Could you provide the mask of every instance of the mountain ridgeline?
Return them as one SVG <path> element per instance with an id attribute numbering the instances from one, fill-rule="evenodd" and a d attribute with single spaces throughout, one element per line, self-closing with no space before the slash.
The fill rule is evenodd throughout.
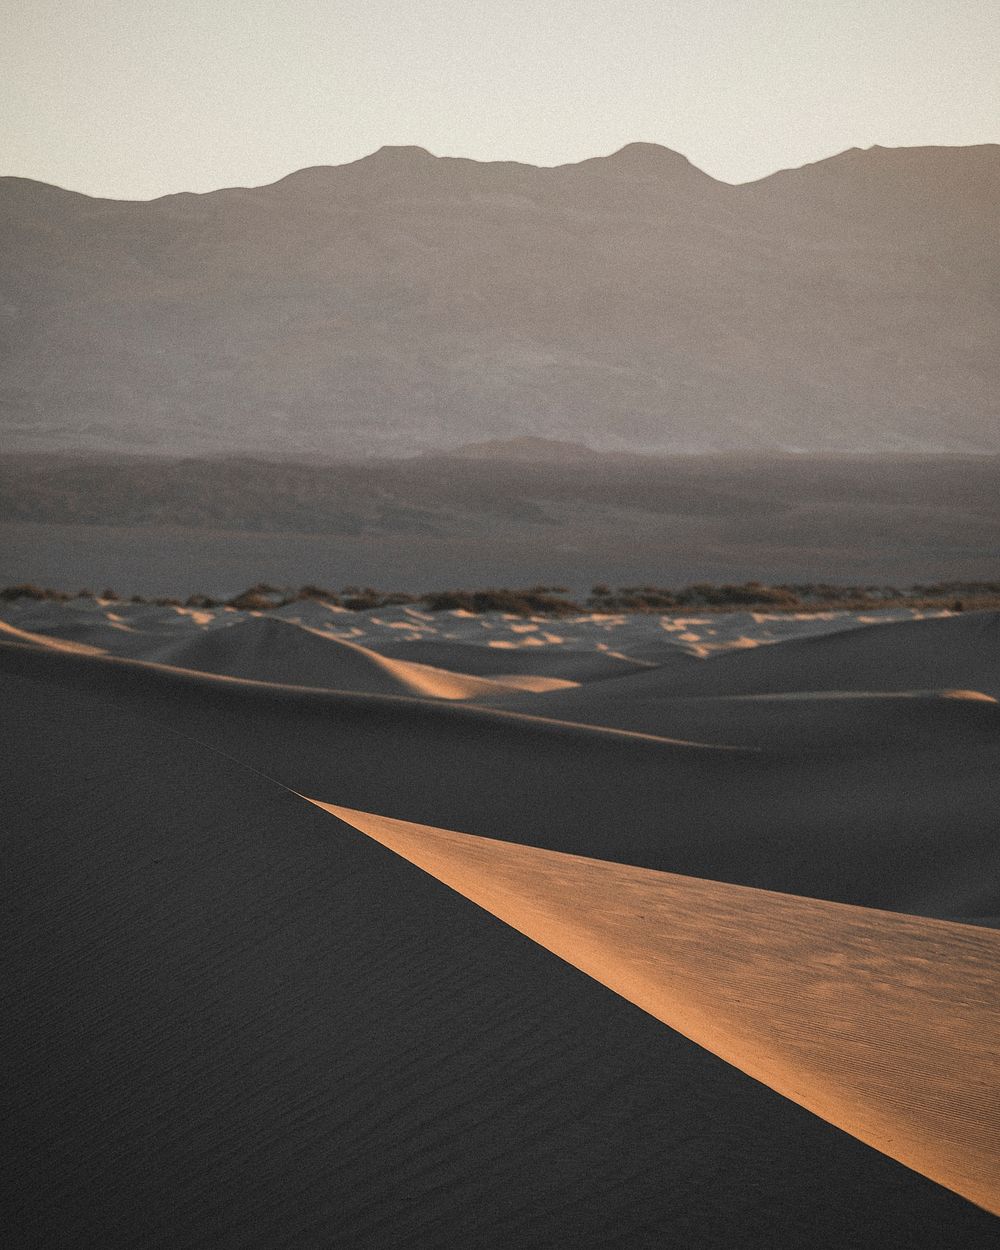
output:
<path id="1" fill-rule="evenodd" d="M 614 155 L 554 168 L 434 157 L 420 148 L 386 148 L 353 164 L 302 170 L 269 186 L 130 202 L 97 199 L 18 178 L 0 179 L 0 421 L 7 450 L 262 455 L 403 456 L 483 440 L 541 436 L 610 451 L 681 453 L 704 451 L 994 452 L 1000 450 L 997 319 L 1000 285 L 1000 146 L 856 150 L 742 186 L 719 183 L 664 147 L 634 143 Z"/>

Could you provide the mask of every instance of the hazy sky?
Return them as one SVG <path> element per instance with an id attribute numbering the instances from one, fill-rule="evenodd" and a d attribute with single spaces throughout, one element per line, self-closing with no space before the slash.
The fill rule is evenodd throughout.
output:
<path id="1" fill-rule="evenodd" d="M 610 152 L 632 140 L 647 140 L 675 148 L 718 179 L 743 181 L 855 146 L 976 143 L 1000 141 L 1000 0 L 0 0 L 0 173 L 32 177 L 94 194 L 141 199 L 168 192 L 265 183 L 303 166 L 351 161 L 385 144 L 419 144 L 438 154 L 556 164 Z"/>

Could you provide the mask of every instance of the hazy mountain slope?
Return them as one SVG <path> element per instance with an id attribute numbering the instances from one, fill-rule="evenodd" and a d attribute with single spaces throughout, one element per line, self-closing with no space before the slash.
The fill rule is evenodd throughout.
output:
<path id="1" fill-rule="evenodd" d="M 481 456 L 472 448 L 463 454 L 348 463 L 272 461 L 246 458 L 179 459 L 112 456 L 0 456 L 0 521 L 219 528 L 356 535 L 410 534 L 473 537 L 527 534 L 543 542 L 581 540 L 592 547 L 599 537 L 617 544 L 621 562 L 640 536 L 675 542 L 685 533 L 725 547 L 812 544 L 878 550 L 884 577 L 900 577 L 890 557 L 902 551 L 925 552 L 978 555 L 983 575 L 994 565 L 1000 531 L 1000 456 L 890 456 L 874 457 L 705 455 L 662 458 L 599 454 L 559 462 L 552 448 L 523 461 L 494 441 Z M 817 575 L 832 576 L 828 559 Z M 761 570 L 748 558 L 749 574 Z"/>
<path id="2" fill-rule="evenodd" d="M 0 388 L 6 442 L 11 448 L 126 447 L 183 453 L 237 446 L 253 451 L 402 452 L 528 434 L 583 440 L 602 446 L 676 450 L 725 447 L 996 450 L 999 147 L 855 151 L 740 188 L 718 183 L 666 149 L 636 143 L 609 157 L 551 169 L 436 158 L 418 148 L 385 149 L 351 165 L 303 170 L 267 187 L 170 196 L 146 203 L 95 200 L 20 179 L 0 179 L 0 306 L 5 362 Z"/>

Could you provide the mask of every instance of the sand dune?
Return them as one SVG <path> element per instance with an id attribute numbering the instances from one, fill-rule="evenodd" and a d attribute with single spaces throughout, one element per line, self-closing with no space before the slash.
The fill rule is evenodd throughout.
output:
<path id="1" fill-rule="evenodd" d="M 651 614 L 588 614 L 557 619 L 494 613 L 476 615 L 462 610 L 430 612 L 411 604 L 357 612 L 317 600 L 295 601 L 266 614 L 241 612 L 229 607 L 203 608 L 83 599 L 61 602 L 25 600 L 0 605 L 0 615 L 18 628 L 95 643 L 115 653 L 160 658 L 152 649 L 156 639 L 179 641 L 254 620 L 281 621 L 318 630 L 322 636 L 352 642 L 393 658 L 408 659 L 479 676 L 524 673 L 583 682 L 669 664 L 681 671 L 695 659 L 828 634 L 852 631 L 868 623 L 950 618 L 950 613 L 923 613 L 914 609 L 886 609 L 867 615 L 856 612 L 780 613 L 741 612 L 676 616 Z"/>
<path id="2" fill-rule="evenodd" d="M 546 714 L 581 722 L 631 727 L 653 733 L 712 732 L 704 727 L 714 720 L 726 726 L 727 739 L 755 741 L 761 735 L 744 731 L 749 722 L 769 723 L 786 736 L 804 713 L 785 702 L 780 711 L 763 706 L 762 696 L 801 695 L 814 700 L 822 696 L 955 697 L 955 691 L 989 700 L 1000 698 L 1000 613 L 980 612 L 953 617 L 878 623 L 833 633 L 789 639 L 778 644 L 713 655 L 708 663 L 683 667 L 664 666 L 572 692 L 559 692 L 546 706 Z M 829 701 L 818 715 L 836 721 L 846 716 L 875 721 L 893 705 L 838 711 Z M 691 698 L 726 701 L 696 713 Z M 530 698 L 513 700 L 509 706 L 531 712 L 536 707 Z M 751 708 L 736 701 L 755 695 L 759 701 Z M 680 727 L 701 724 L 701 730 Z"/>
<path id="3" fill-rule="evenodd" d="M 573 685 L 627 675 L 653 667 L 654 662 L 639 660 L 614 652 L 591 650 L 587 651 L 558 646 L 536 648 L 486 646 L 432 639 L 395 642 L 378 641 L 374 644 L 381 655 L 429 664 L 440 668 L 478 675 L 499 681 L 509 677 L 560 678 Z M 657 658 L 665 662 L 675 657 L 662 656 L 662 648 Z"/>
<path id="4" fill-rule="evenodd" d="M 641 674 L 631 679 L 637 696 L 641 687 L 674 695 L 693 694 L 752 694 L 797 691 L 897 691 L 955 688 L 973 689 L 997 697 L 1000 693 L 1000 612 L 972 612 L 959 616 L 864 625 L 859 629 L 788 640 L 775 647 L 757 648 L 745 654 L 719 655 L 710 665 L 664 674 Z"/>
<path id="5" fill-rule="evenodd" d="M 543 673 L 519 671 L 523 665 L 500 665 L 496 676 L 484 677 L 379 654 L 359 644 L 312 627 L 274 617 L 235 613 L 229 619 L 212 613 L 184 614 L 197 629 L 180 631 L 155 623 L 152 628 L 132 625 L 116 613 L 105 612 L 97 617 L 50 621 L 34 632 L 0 621 L 0 631 L 21 641 L 92 654 L 110 653 L 184 669 L 267 682 L 333 689 L 407 694 L 446 699 L 502 698 L 512 690 L 537 693 L 573 688 L 577 682 Z M 175 613 L 174 624 L 184 624 Z"/>
<path id="6" fill-rule="evenodd" d="M 389 819 L 312 799 L 319 806 L 370 836 L 655 1016 L 765 1083 L 876 1147 L 1000 1215 L 1000 1098 L 1000 1042 L 1000 933 L 651 872 Z"/>
<path id="7" fill-rule="evenodd" d="M 0 619 L 0 638 L 58 651 L 95 655 L 104 654 L 103 649 L 86 643 L 63 637 L 57 637 L 46 634 L 23 630 Z"/>
<path id="8" fill-rule="evenodd" d="M 715 719 L 716 742 L 730 749 L 704 749 L 704 738 L 680 739 L 579 725 L 461 703 L 358 693 L 332 693 L 246 682 L 103 657 L 85 657 L 0 646 L 0 672 L 26 674 L 51 686 L 105 692 L 122 706 L 147 715 L 152 706 L 158 722 L 225 751 L 304 793 L 337 793 L 347 807 L 370 808 L 373 794 L 387 815 L 509 839 L 530 828 L 532 840 L 551 849 L 770 889 L 942 917 L 1000 917 L 1000 892 L 995 871 L 996 812 L 1000 806 L 1000 775 L 996 769 L 997 707 L 991 703 L 900 700 L 892 732 L 872 713 L 832 731 L 829 750 L 822 739 L 827 708 L 875 708 L 878 701 L 824 702 L 811 739 L 781 731 L 774 745 L 732 751 Z M 780 730 L 780 705 L 761 703 Z M 613 846 L 600 831 L 615 829 Z"/>
<path id="9" fill-rule="evenodd" d="M 377 693 L 405 693 L 445 699 L 465 699 L 504 695 L 509 688 L 538 692 L 568 688 L 576 683 L 543 676 L 507 675 L 494 681 L 420 663 L 386 657 L 351 641 L 330 636 L 314 628 L 264 616 L 240 622 L 224 631 L 214 630 L 158 653 L 158 661 L 184 668 L 286 684 Z"/>
<path id="10" fill-rule="evenodd" d="M 776 751 L 852 754 L 878 749 L 895 755 L 916 750 L 954 750 L 960 741 L 989 741 L 1000 717 L 996 699 L 979 691 L 930 690 L 912 691 L 831 691 L 754 695 L 664 696 L 621 689 L 616 682 L 600 698 L 586 701 L 557 695 L 543 709 L 552 716 L 668 737 L 678 737 Z M 520 696 L 505 700 L 506 707 L 529 714 L 542 710 L 542 703 Z M 980 704 L 977 710 L 945 706 L 955 702 Z"/>
<path id="11" fill-rule="evenodd" d="M 70 659 L 92 679 L 87 687 L 66 680 L 67 658 L 33 653 L 64 673 L 57 682 L 4 672 L 0 719 L 5 742 L 3 964 L 5 1003 L 0 1032 L 6 1075 L 1 1210 L 5 1245 L 195 1248 L 320 1245 L 338 1247 L 449 1245 L 528 1248 L 662 1245 L 757 1250 L 810 1245 L 978 1250 L 995 1244 L 996 1218 L 775 1095 L 466 903 L 440 884 L 239 763 L 171 728 L 149 685 L 136 705 L 105 685 L 106 663 Z M 330 762 L 330 789 L 359 765 L 349 754 Z M 316 728 L 293 718 L 282 727 L 290 749 Z M 460 705 L 428 704 L 437 715 L 477 716 Z M 254 718 L 260 703 L 230 707 L 230 715 Z M 280 722 L 268 721 L 263 732 L 274 743 Z"/>
<path id="12" fill-rule="evenodd" d="M 658 618 L 548 623 L 398 610 L 285 620 L 233 612 L 90 602 L 4 605 L 0 657 L 3 1016 L 0 1021 L 7 1154 L 0 1172 L 0 1240 L 7 1245 L 193 1248 L 262 1246 L 693 1247 L 977 1250 L 996 1244 L 996 1217 L 775 1094 L 299 797 L 304 794 L 438 830 L 468 829 L 523 853 L 602 860 L 601 873 L 683 875 L 687 938 L 667 950 L 689 969 L 673 982 L 750 1073 L 808 1078 L 802 1101 L 876 1143 L 935 1135 L 932 1157 L 906 1160 L 969 1193 L 960 1158 L 985 1150 L 987 1092 L 977 1113 L 956 1085 L 950 1124 L 938 1096 L 956 1069 L 931 1029 L 946 1007 L 954 1038 L 986 1008 L 955 955 L 954 929 L 976 950 L 1000 919 L 996 848 L 1000 706 L 956 691 L 988 693 L 994 618 L 980 615 L 851 629 L 827 640 L 776 640 L 770 621 L 666 625 Z M 787 976 L 768 977 L 784 941 L 808 971 L 841 950 L 856 973 L 846 990 L 789 1001 Z M 758 1045 L 740 1033 L 737 980 L 759 986 Z M 526 675 L 582 683 L 535 696 L 503 685 L 516 663 Z M 782 891 L 808 912 L 781 927 L 757 891 Z M 911 957 L 929 933 L 942 934 L 932 986 Z M 903 1058 L 881 1069 L 858 1048 L 867 1028 Z M 663 663 L 614 676 L 619 656 L 648 645 Z M 669 639 L 684 632 L 717 652 L 697 660 Z M 757 629 L 760 646 L 725 655 L 721 643 Z M 907 1100 L 906 1062 L 930 1093 Z M 756 970 L 737 970 L 743 953 L 759 954 Z M 330 673 L 358 689 L 327 688 Z"/>

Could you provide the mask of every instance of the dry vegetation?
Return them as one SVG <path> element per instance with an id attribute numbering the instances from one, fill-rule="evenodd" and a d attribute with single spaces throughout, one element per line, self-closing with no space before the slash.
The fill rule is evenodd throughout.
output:
<path id="1" fill-rule="evenodd" d="M 740 584 L 697 583 L 678 589 L 648 585 L 613 588 L 603 583 L 596 584 L 583 602 L 570 598 L 566 587 L 538 585 L 528 588 L 451 589 L 420 593 L 384 592 L 371 587 L 347 586 L 338 591 L 309 584 L 296 589 L 260 582 L 227 599 L 194 592 L 185 599 L 169 596 L 121 596 L 109 587 L 98 594 L 88 589 L 70 592 L 27 583 L 0 588 L 0 601 L 30 600 L 67 602 L 76 599 L 210 609 L 228 607 L 243 611 L 269 611 L 311 599 L 356 612 L 410 604 L 433 612 L 458 610 L 478 614 L 492 612 L 556 616 L 629 612 L 725 612 L 747 610 L 779 612 L 817 612 L 901 607 L 957 610 L 1000 609 L 1000 582 L 975 581 L 922 584 L 903 589 L 890 586 L 841 586 L 824 583 L 766 585 L 755 580 Z"/>

